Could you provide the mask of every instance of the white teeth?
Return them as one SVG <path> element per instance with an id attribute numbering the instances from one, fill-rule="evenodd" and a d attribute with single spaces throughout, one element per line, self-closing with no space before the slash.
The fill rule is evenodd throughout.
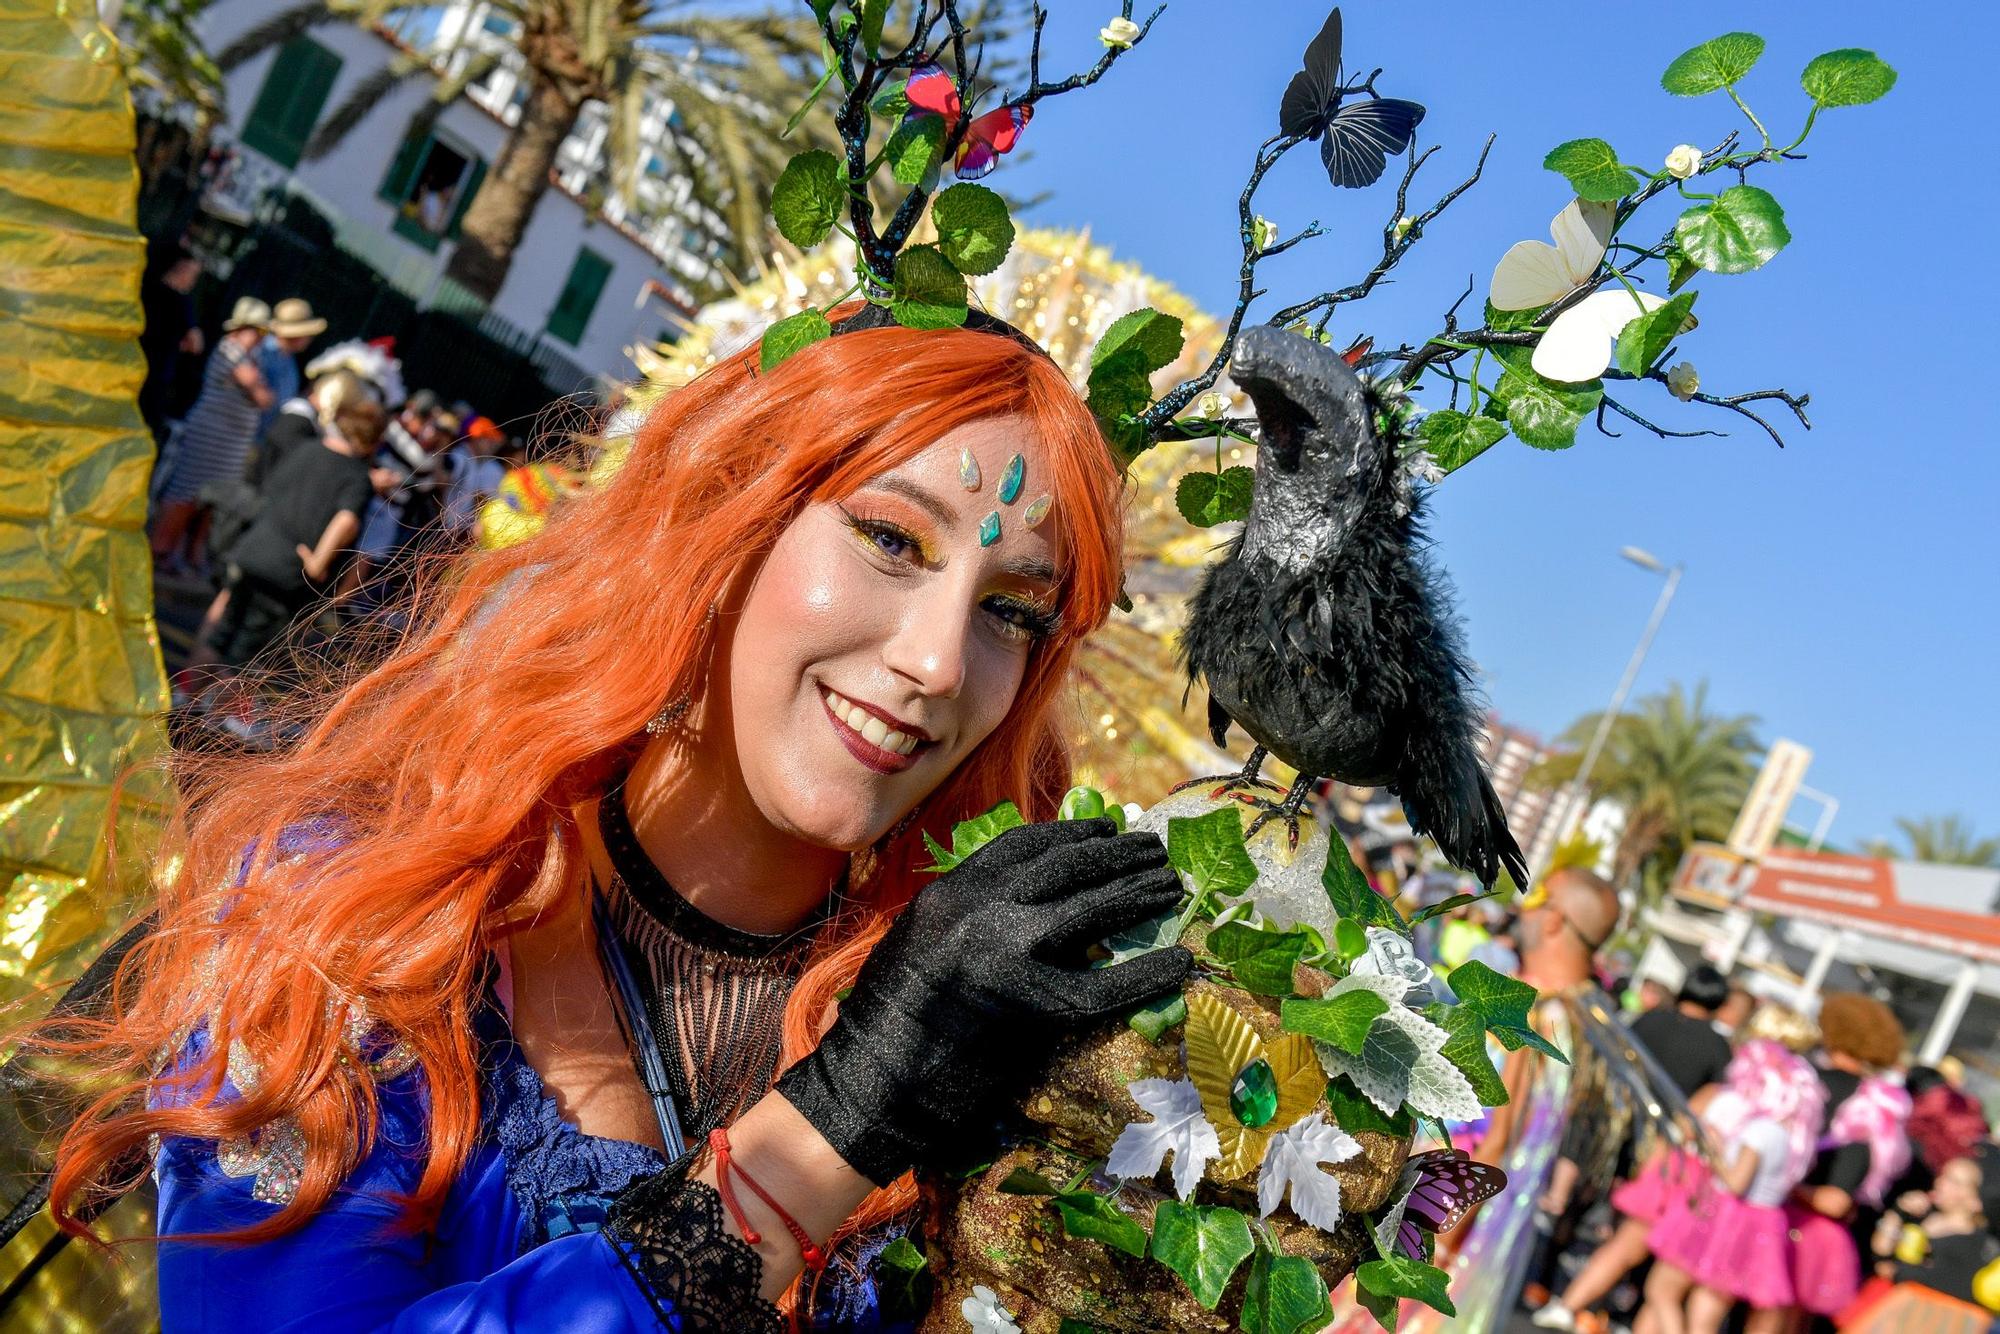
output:
<path id="1" fill-rule="evenodd" d="M 913 739 L 896 730 L 889 730 L 881 744 L 886 749 L 901 754 L 909 753 L 906 747 Z"/>
<path id="2" fill-rule="evenodd" d="M 871 743 L 880 746 L 886 739 L 889 729 L 879 718 L 870 715 L 862 725 L 860 730 L 865 739 Z"/>
<path id="3" fill-rule="evenodd" d="M 826 696 L 830 709 L 839 719 L 874 745 L 891 752 L 906 756 L 912 754 L 920 743 L 920 738 L 890 728 L 873 714 L 832 691 L 827 689 Z"/>

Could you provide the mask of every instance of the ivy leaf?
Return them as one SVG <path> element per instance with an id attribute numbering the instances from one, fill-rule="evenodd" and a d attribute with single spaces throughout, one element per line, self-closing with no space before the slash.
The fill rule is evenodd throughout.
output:
<path id="1" fill-rule="evenodd" d="M 883 151 L 893 177 L 898 183 L 908 186 L 918 185 L 939 157 L 947 132 L 943 116 L 927 114 L 902 120 L 891 133 Z"/>
<path id="2" fill-rule="evenodd" d="M 1505 425 L 1483 417 L 1474 417 L 1452 409 L 1442 409 L 1425 415 L 1418 428 L 1418 434 L 1436 466 L 1447 473 L 1463 466 L 1505 437 L 1507 433 Z"/>
<path id="3" fill-rule="evenodd" d="M 1544 160 L 1544 167 L 1565 176 L 1580 198 L 1597 202 L 1615 202 L 1639 188 L 1638 177 L 1621 165 L 1616 151 L 1608 142 L 1598 138 L 1587 138 L 1564 142 L 1549 152 Z"/>
<path id="4" fill-rule="evenodd" d="M 1122 1212 L 1107 1198 L 1087 1190 L 1060 1193 L 1055 1199 L 1067 1236 L 1097 1241 L 1136 1258 L 1143 1258 L 1147 1252 L 1149 1238 L 1144 1228 Z"/>
<path id="5" fill-rule="evenodd" d="M 1183 321 L 1153 309 L 1143 307 L 1118 318 L 1106 330 L 1092 351 L 1090 378 L 1094 381 L 1101 369 L 1129 364 L 1148 375 L 1170 364 L 1180 354 L 1184 341 Z"/>
<path id="6" fill-rule="evenodd" d="M 1390 1002 L 1375 991 L 1356 989 L 1318 999 L 1286 999 L 1281 1008 L 1281 1027 L 1284 1031 L 1300 1033 L 1330 1044 L 1349 1054 L 1359 1054 L 1375 1021 L 1389 1010 Z"/>
<path id="7" fill-rule="evenodd" d="M 1667 265 L 1669 294 L 1677 292 L 1701 269 L 1678 246 L 1670 244 L 1665 256 Z"/>
<path id="8" fill-rule="evenodd" d="M 1810 97 L 1822 108 L 1862 105 L 1879 99 L 1890 91 L 1897 79 L 1896 71 L 1871 50 L 1848 48 L 1828 52 L 1814 58 L 1801 73 L 1801 84 Z"/>
<path id="9" fill-rule="evenodd" d="M 831 326 L 824 313 L 817 309 L 806 309 L 779 321 L 766 330 L 761 341 L 759 357 L 760 369 L 767 373 L 795 353 L 831 335 Z"/>
<path id="10" fill-rule="evenodd" d="M 983 845 L 1007 830 L 1027 823 L 1019 810 L 1012 801 L 1003 801 L 981 816 L 955 824 L 952 835 L 952 848 L 945 849 L 926 833 L 924 839 L 927 848 L 934 858 L 934 864 L 924 869 L 935 872 L 950 870 L 969 857 Z"/>
<path id="11" fill-rule="evenodd" d="M 832 153 L 817 148 L 793 156 L 772 189 L 772 214 L 782 236 L 804 250 L 824 242 L 847 197 L 841 163 Z"/>
<path id="12" fill-rule="evenodd" d="M 1214 1310 L 1235 1271 L 1255 1248 L 1246 1216 L 1232 1208 L 1192 1206 L 1168 1199 L 1160 1204 L 1156 1213 L 1150 1254 L 1182 1278 L 1190 1291 L 1206 1309 Z"/>
<path id="13" fill-rule="evenodd" d="M 1356 1282 L 1354 1295 L 1358 1303 L 1373 1316 L 1383 1330 L 1391 1334 L 1396 1333 L 1400 1311 L 1400 1300 L 1394 1296 L 1374 1294 Z"/>
<path id="14" fill-rule="evenodd" d="M 1698 293 L 1689 292 L 1673 298 L 1664 304 L 1629 321 L 1618 335 L 1615 347 L 1616 360 L 1621 369 L 1636 377 L 1641 376 L 1662 356 L 1687 325 Z"/>
<path id="15" fill-rule="evenodd" d="M 1206 529 L 1227 522 L 1241 521 L 1248 516 L 1254 488 L 1254 471 L 1247 466 L 1233 466 L 1220 473 L 1197 472 L 1184 475 L 1176 486 L 1176 506 L 1183 518 L 1193 526 Z"/>
<path id="16" fill-rule="evenodd" d="M 1682 214 L 1676 225 L 1675 236 L 1679 248 L 1700 268 L 1725 275 L 1753 271 L 1769 261 L 1792 239 L 1779 204 L 1772 195 L 1758 187 L 1741 185 L 1722 191 L 1714 201 L 1695 205 Z"/>
<path id="17" fill-rule="evenodd" d="M 1310 935 L 1297 931 L 1278 932 L 1250 927 L 1242 923 L 1229 923 L 1209 933 L 1206 947 L 1227 965 L 1237 983 L 1255 994 L 1285 998 L 1293 994 L 1293 970 L 1300 960 L 1315 950 Z"/>
<path id="18" fill-rule="evenodd" d="M 1448 975 L 1448 983 L 1462 1005 L 1473 1008 L 1487 1028 L 1510 1052 L 1526 1045 L 1567 1064 L 1567 1056 L 1532 1028 L 1530 1017 L 1539 994 L 1530 984 L 1503 975 L 1476 959 L 1462 964 Z"/>
<path id="19" fill-rule="evenodd" d="M 1440 1268 L 1399 1256 L 1367 1262 L 1357 1269 L 1355 1277 L 1360 1288 L 1379 1297 L 1418 1300 L 1449 1317 L 1455 1317 L 1457 1312 L 1448 1295 L 1448 1277 Z"/>
<path id="20" fill-rule="evenodd" d="M 1315 1042 L 1315 1049 L 1327 1074 L 1345 1076 L 1382 1112 L 1392 1115 L 1406 1105 L 1420 1115 L 1464 1121 L 1476 1119 L 1483 1110 L 1466 1077 L 1442 1053 L 1448 1033 L 1404 1005 L 1394 1003 L 1374 1023 L 1359 1054 L 1348 1053 L 1329 1043 Z M 1370 981 L 1393 980 L 1370 977 Z"/>
<path id="21" fill-rule="evenodd" d="M 973 183 L 958 183 L 941 192 L 932 203 L 932 217 L 939 235 L 939 243 L 947 258 L 966 275 L 987 275 L 999 266 L 1015 239 L 1015 228 L 1003 198 L 993 190 Z"/>
<path id="22" fill-rule="evenodd" d="M 910 246 L 897 258 L 889 306 L 898 323 L 907 328 L 921 330 L 961 327 L 968 315 L 965 279 L 936 245 Z"/>
<path id="23" fill-rule="evenodd" d="M 1364 926 L 1377 925 L 1408 933 L 1408 927 L 1392 904 L 1373 889 L 1354 862 L 1344 839 L 1336 836 L 1330 838 L 1327 859 L 1322 875 L 1322 883 L 1339 918 L 1354 920 Z"/>
<path id="24" fill-rule="evenodd" d="M 882 1315 L 885 1320 L 898 1321 L 920 1320 L 931 1304 L 933 1278 L 928 1269 L 928 1256 L 905 1235 L 894 1240 L 878 1254 L 870 1266 Z"/>
<path id="25" fill-rule="evenodd" d="M 1434 1003 L 1424 1009 L 1425 1016 L 1449 1034 L 1441 1052 L 1467 1079 L 1481 1103 L 1488 1107 L 1502 1106 L 1509 1101 L 1505 1085 L 1487 1049 L 1485 1024 L 1478 1012 L 1466 1005 L 1452 1006 Z"/>
<path id="26" fill-rule="evenodd" d="M 860 40 L 867 53 L 871 58 L 879 55 L 882 34 L 890 0 L 856 0 L 856 7 L 859 12 L 860 24 Z"/>
<path id="27" fill-rule="evenodd" d="M 1185 1201 L 1194 1191 L 1208 1165 L 1222 1154 L 1218 1133 L 1205 1117 L 1198 1088 L 1191 1079 L 1155 1079 L 1132 1080 L 1126 1087 L 1135 1104 L 1153 1120 L 1126 1124 L 1115 1142 L 1103 1168 L 1107 1175 L 1125 1180 L 1148 1180 L 1159 1170 L 1169 1152 L 1173 1155 L 1173 1178 L 1177 1194 Z"/>
<path id="28" fill-rule="evenodd" d="M 1765 48 L 1765 39 L 1755 34 L 1735 31 L 1697 45 L 1677 57 L 1661 76 L 1661 87 L 1671 94 L 1687 97 L 1703 95 L 1738 83 L 1757 62 Z"/>
<path id="29" fill-rule="evenodd" d="M 1235 808 L 1220 808 L 1198 817 L 1175 817 L 1168 820 L 1167 849 L 1169 862 L 1192 881 L 1197 893 L 1210 896 L 1234 894 L 1249 887 L 1257 879 L 1257 869 L 1246 850 L 1241 821 Z"/>
<path id="30" fill-rule="evenodd" d="M 1532 350 L 1527 348 L 1505 347 L 1491 349 L 1507 370 L 1493 388 L 1494 401 L 1504 405 L 1508 425 L 1523 442 L 1540 449 L 1565 449 L 1574 444 L 1577 429 L 1585 416 L 1596 409 L 1602 398 L 1602 382 L 1594 379 L 1577 384 L 1561 384 L 1543 379 L 1531 367 Z"/>
<path id="31" fill-rule="evenodd" d="M 1131 958 L 1171 946 L 1177 942 L 1179 926 L 1178 911 L 1173 911 L 1133 926 L 1108 937 L 1101 943 L 1112 952 L 1108 964 L 1121 963 Z"/>
<path id="32" fill-rule="evenodd" d="M 1325 1326 L 1332 1318 L 1330 1295 L 1318 1268 L 1307 1258 L 1260 1251 L 1254 1256 L 1247 1277 L 1240 1328 L 1248 1334 L 1308 1334 Z"/>

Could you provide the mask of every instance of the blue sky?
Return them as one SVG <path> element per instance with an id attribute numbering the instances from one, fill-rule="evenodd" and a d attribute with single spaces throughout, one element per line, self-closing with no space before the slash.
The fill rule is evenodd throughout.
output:
<path id="1" fill-rule="evenodd" d="M 1762 271 L 1699 278 L 1701 327 L 1680 344 L 1715 393 L 1781 386 L 1811 392 L 1812 432 L 1790 427 L 1782 452 L 1749 422 L 1720 409 L 1674 403 L 1655 385 L 1625 393 L 1663 425 L 1728 431 L 1728 439 L 1659 440 L 1634 428 L 1611 440 L 1586 429 L 1567 453 L 1537 452 L 1510 438 L 1437 489 L 1432 525 L 1492 701 L 1507 719 L 1550 734 L 1607 700 L 1656 595 L 1659 579 L 1616 556 L 1628 542 L 1687 565 L 1686 577 L 1638 684 L 1640 693 L 1707 679 L 1715 708 L 1759 715 L 1763 737 L 1790 736 L 1816 751 L 1807 782 L 1841 799 L 1834 843 L 1891 833 L 1894 816 L 1962 812 L 1985 834 L 2000 828 L 2000 715 L 1991 688 L 2000 641 L 2000 456 L 1980 400 L 1976 330 L 1992 327 L 1996 281 L 1975 240 L 2000 212 L 1987 123 L 2000 23 L 1984 4 L 1472 4 L 1453 1 L 1425 7 L 1353 2 L 1344 9 L 1348 66 L 1387 66 L 1379 90 L 1429 105 L 1418 141 L 1443 145 L 1412 191 L 1424 205 L 1465 175 L 1487 131 L 1498 134 L 1484 181 L 1433 225 L 1389 286 L 1335 318 L 1338 336 L 1371 331 L 1386 345 L 1436 332 L 1442 311 L 1475 276 L 1475 312 L 1496 258 L 1516 239 L 1541 238 L 1570 193 L 1540 158 L 1567 138 L 1604 136 L 1630 161 L 1652 164 L 1681 141 L 1710 146 L 1742 121 L 1726 98 L 1674 99 L 1657 86 L 1663 67 L 1686 46 L 1733 29 L 1760 32 L 1770 46 L 1741 91 L 1775 134 L 1795 134 L 1808 106 L 1797 73 L 1815 53 L 1849 45 L 1876 49 L 1901 75 L 1884 102 L 1822 114 L 1803 161 L 1762 168 L 1752 177 L 1782 201 L 1795 240 Z M 1033 153 L 998 181 L 1019 197 L 1054 192 L 1026 221 L 1081 227 L 1219 312 L 1234 300 L 1235 203 L 1256 144 L 1274 128 L 1276 101 L 1325 11 L 1316 0 L 1173 0 L 1149 39 L 1095 89 L 1045 102 L 1030 131 Z M 1331 231 L 1259 270 L 1276 299 L 1295 299 L 1358 279 L 1377 256 L 1395 174 L 1370 191 L 1332 191 L 1311 152 L 1298 150 L 1268 176 L 1257 206 L 1287 234 L 1316 217 Z M 1060 73 L 1093 58 L 1105 4 L 1056 4 L 1044 57 Z M 1677 211 L 1664 199 L 1635 235 L 1657 236 Z"/>

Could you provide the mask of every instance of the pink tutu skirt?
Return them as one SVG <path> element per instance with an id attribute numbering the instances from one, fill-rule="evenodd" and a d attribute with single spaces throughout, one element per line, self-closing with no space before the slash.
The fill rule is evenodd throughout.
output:
<path id="1" fill-rule="evenodd" d="M 1710 1188 L 1688 1201 L 1670 1201 L 1648 1237 L 1653 1255 L 1686 1271 L 1696 1283 L 1729 1295 L 1758 1310 L 1786 1307 L 1795 1304 L 1792 1247 L 1784 1208 L 1754 1205 L 1726 1192 Z"/>
<path id="2" fill-rule="evenodd" d="M 1693 1199 L 1707 1183 L 1709 1170 L 1699 1157 L 1683 1149 L 1668 1147 L 1654 1154 L 1635 1178 L 1616 1186 L 1610 1194 L 1611 1205 L 1620 1215 L 1656 1224 L 1671 1203 Z"/>
<path id="3" fill-rule="evenodd" d="M 1785 1210 L 1793 1241 L 1792 1279 L 1797 1295 L 1796 1304 L 1812 1314 L 1833 1317 L 1854 1301 L 1862 1281 L 1860 1257 L 1853 1237 L 1844 1224 L 1792 1203 Z"/>

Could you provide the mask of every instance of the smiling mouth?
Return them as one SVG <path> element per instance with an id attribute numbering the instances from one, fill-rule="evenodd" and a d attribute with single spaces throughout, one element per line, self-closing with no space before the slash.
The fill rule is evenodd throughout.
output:
<path id="1" fill-rule="evenodd" d="M 868 709 L 822 686 L 823 702 L 837 735 L 855 758 L 871 769 L 885 773 L 898 772 L 912 767 L 921 753 L 934 745 L 935 741 L 893 727 Z"/>

